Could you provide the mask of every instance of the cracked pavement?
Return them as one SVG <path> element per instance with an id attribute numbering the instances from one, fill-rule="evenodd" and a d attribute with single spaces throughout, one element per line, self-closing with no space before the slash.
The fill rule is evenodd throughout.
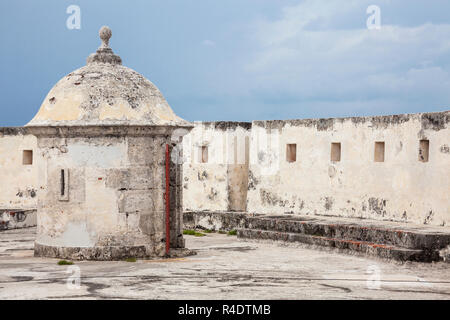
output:
<path id="1" fill-rule="evenodd" d="M 432 299 L 450 299 L 450 269 L 448 263 L 409 263 L 401 264 L 369 257 L 363 257 L 267 242 L 250 242 L 238 240 L 235 236 L 213 233 L 203 237 L 185 236 L 187 247 L 196 251 L 197 255 L 177 259 L 98 262 L 94 261 L 74 261 L 74 266 L 58 265 L 59 259 L 33 257 L 33 243 L 35 235 L 35 228 L 0 231 L 0 299 Z M 73 277 L 80 270 L 80 286 L 76 287 Z"/>

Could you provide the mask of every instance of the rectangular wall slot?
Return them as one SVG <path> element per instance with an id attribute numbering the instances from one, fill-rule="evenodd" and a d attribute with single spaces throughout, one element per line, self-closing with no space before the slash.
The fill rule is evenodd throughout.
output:
<path id="1" fill-rule="evenodd" d="M 375 142 L 374 153 L 374 161 L 377 162 L 384 162 L 385 160 L 385 142 L 378 141 L 380 142 Z"/>
<path id="2" fill-rule="evenodd" d="M 420 140 L 419 147 L 419 161 L 424 162 L 428 162 L 429 160 L 429 140 Z"/>
<path id="3" fill-rule="evenodd" d="M 33 163 L 33 150 L 23 150 L 23 165 L 32 165 Z"/>
<path id="4" fill-rule="evenodd" d="M 336 162 L 342 161 L 341 160 L 341 143 L 332 143 L 331 146 L 331 161 Z"/>
<path id="5" fill-rule="evenodd" d="M 200 162 L 203 163 L 207 163 L 208 161 L 208 146 L 201 146 L 199 150 L 200 152 L 199 159 L 200 157 Z"/>
<path id="6" fill-rule="evenodd" d="M 289 162 L 295 162 L 296 160 L 296 144 L 287 144 L 286 147 L 286 161 Z"/>

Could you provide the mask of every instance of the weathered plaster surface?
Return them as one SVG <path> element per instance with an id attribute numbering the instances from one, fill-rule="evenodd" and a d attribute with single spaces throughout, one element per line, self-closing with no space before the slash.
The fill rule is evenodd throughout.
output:
<path id="1" fill-rule="evenodd" d="M 247 190 L 248 158 L 249 141 L 251 124 L 235 122 L 196 122 L 194 128 L 183 140 L 183 150 L 185 157 L 183 165 L 183 210 L 188 211 L 192 210 L 207 211 L 245 211 Z M 208 147 L 207 163 L 201 163 L 201 146 Z"/>
<path id="2" fill-rule="evenodd" d="M 22 209 L 29 210 L 36 209 L 38 195 L 42 186 L 38 182 L 38 168 L 40 164 L 35 154 L 36 150 L 36 137 L 30 134 L 22 128 L 0 128 L 0 209 Z M 33 150 L 34 154 L 33 165 L 24 165 L 22 160 L 23 156 L 23 150 Z"/>
<path id="3" fill-rule="evenodd" d="M 376 117 L 274 121 L 253 121 L 252 129 L 247 206 L 248 212 L 261 213 L 282 213 L 305 214 L 368 218 L 380 220 L 389 220 L 446 226 L 450 224 L 449 198 L 450 190 L 450 156 L 445 151 L 449 143 L 450 133 L 449 127 L 450 111 L 437 113 L 418 114 Z M 419 139 L 429 139 L 429 162 L 418 161 Z M 374 141 L 385 141 L 385 162 L 374 162 Z M 330 161 L 330 146 L 332 142 L 341 142 L 341 162 Z M 286 144 L 297 143 L 297 158 L 295 162 L 286 162 Z M 267 147 L 259 148 L 258 143 L 266 138 Z"/>
<path id="4" fill-rule="evenodd" d="M 93 63 L 72 72 L 60 80 L 50 91 L 44 100 L 39 111 L 28 125 L 67 125 L 73 126 L 80 125 L 118 124 L 141 125 L 188 125 L 186 121 L 176 116 L 161 93 L 155 85 L 135 71 L 124 66 L 100 63 Z"/>
<path id="5" fill-rule="evenodd" d="M 450 222 L 449 201 L 449 111 L 438 113 L 356 118 L 272 121 L 253 121 L 253 127 L 248 123 L 219 122 L 195 123 L 195 129 L 183 139 L 183 176 L 176 178 L 181 172 L 181 164 L 174 165 L 174 179 L 181 182 L 173 193 L 177 195 L 172 201 L 174 207 L 180 207 L 182 198 L 184 211 L 247 211 L 251 213 L 319 215 L 365 218 L 448 226 Z M 70 201 L 74 207 L 86 202 L 83 206 L 90 212 L 99 212 L 98 225 L 105 229 L 117 222 L 125 229 L 139 226 L 151 233 L 152 228 L 145 217 L 133 212 L 150 207 L 162 212 L 163 200 L 160 195 L 147 197 L 146 188 L 163 174 L 163 140 L 140 140 L 142 135 L 150 135 L 150 129 L 137 126 L 118 127 L 114 126 L 91 127 L 87 132 L 82 126 L 67 128 L 42 127 L 34 128 L 0 128 L 0 168 L 2 180 L 0 196 L 1 208 L 20 209 L 32 209 L 37 207 L 37 197 L 46 185 L 46 180 L 38 180 L 38 170 L 43 166 L 33 133 L 37 130 L 46 136 L 40 142 L 48 156 L 54 157 L 51 167 L 56 171 L 51 179 L 59 181 L 58 169 L 70 167 Z M 420 139 L 428 139 L 430 143 L 429 162 L 417 161 Z M 374 162 L 374 141 L 385 141 L 385 162 Z M 330 146 L 331 142 L 341 142 L 341 162 L 330 162 Z M 286 143 L 297 143 L 297 160 L 291 163 L 286 161 Z M 22 165 L 22 151 L 26 149 L 34 150 L 33 166 Z M 208 163 L 199 163 L 199 150 L 201 146 L 208 146 Z M 153 132 L 160 137 L 172 135 L 163 127 L 153 127 Z M 159 178 L 159 188 L 163 189 L 163 180 Z M 42 168 L 42 174 L 47 174 L 48 168 Z M 114 212 L 115 218 L 107 212 Z"/>

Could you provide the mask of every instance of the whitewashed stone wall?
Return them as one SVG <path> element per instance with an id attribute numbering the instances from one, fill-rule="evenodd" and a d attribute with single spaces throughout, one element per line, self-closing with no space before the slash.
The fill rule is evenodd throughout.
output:
<path id="1" fill-rule="evenodd" d="M 38 184 L 38 171 L 39 161 L 36 156 L 36 138 L 32 135 L 28 134 L 21 128 L 0 128 L 0 209 L 36 209 L 37 201 L 37 197 L 40 187 Z M 29 150 L 33 151 L 33 164 L 23 164 L 23 150 Z"/>
<path id="2" fill-rule="evenodd" d="M 195 123 L 195 128 L 183 138 L 183 174 L 182 179 L 183 211 L 246 211 L 250 213 L 323 215 L 366 218 L 448 226 L 450 222 L 450 134 L 449 125 L 450 111 L 446 112 L 391 116 L 330 119 L 271 121 L 256 121 L 252 123 L 222 122 Z M 3 213 L 1 221 L 9 220 L 12 226 L 15 222 L 14 217 L 5 212 L 24 210 L 31 212 L 36 209 L 38 196 L 46 187 L 43 181 L 38 181 L 38 172 L 41 165 L 35 137 L 24 128 L 0 128 L 0 209 Z M 109 153 L 122 145 L 109 146 L 104 156 L 88 157 L 99 160 L 98 167 L 109 165 L 108 161 L 121 158 Z M 70 161 L 82 161 L 88 150 L 81 144 L 75 144 L 67 151 L 75 157 Z M 419 140 L 429 140 L 429 162 L 419 161 Z M 375 142 L 385 142 L 385 153 L 384 162 L 374 162 Z M 341 143 L 341 161 L 331 161 L 331 143 Z M 286 160 L 286 144 L 296 144 L 296 158 L 293 163 Z M 23 150 L 33 150 L 33 165 L 23 165 Z M 100 199 L 103 191 L 94 185 L 105 182 L 98 179 L 92 182 L 93 193 Z M 207 162 L 202 164 L 200 149 L 207 146 Z M 99 204 L 103 207 L 109 204 Z"/>
<path id="3" fill-rule="evenodd" d="M 249 150 L 250 132 L 251 124 L 243 122 L 196 122 L 193 130 L 183 138 L 183 152 L 184 156 L 183 171 L 183 211 L 245 211 L 247 192 Z"/>

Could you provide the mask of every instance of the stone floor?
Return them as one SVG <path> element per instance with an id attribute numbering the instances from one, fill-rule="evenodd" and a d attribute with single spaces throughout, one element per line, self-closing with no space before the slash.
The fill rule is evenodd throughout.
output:
<path id="1" fill-rule="evenodd" d="M 232 236 L 220 234 L 209 234 L 204 237 L 186 236 L 187 247 L 197 250 L 197 255 L 185 258 L 166 260 L 139 260 L 135 262 L 99 262 L 89 261 L 75 262 L 73 266 L 57 265 L 58 259 L 32 257 L 35 228 L 0 231 L 0 299 L 228 299 L 450 299 L 450 268 L 448 263 L 408 263 L 402 264 L 367 258 L 264 242 L 243 242 Z M 73 279 L 80 270 L 80 287 Z"/>

